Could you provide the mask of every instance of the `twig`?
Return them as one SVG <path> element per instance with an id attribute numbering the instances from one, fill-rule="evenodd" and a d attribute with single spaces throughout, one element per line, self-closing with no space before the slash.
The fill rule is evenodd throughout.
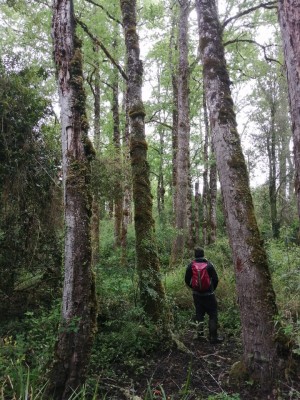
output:
<path id="1" fill-rule="evenodd" d="M 116 18 L 112 16 L 106 8 L 102 5 L 93 1 L 94 0 L 84 0 L 87 1 L 89 3 L 94 5 L 100 8 L 105 12 L 108 17 L 122 26 L 123 26 L 122 22 Z"/>
<path id="2" fill-rule="evenodd" d="M 278 60 L 268 57 L 266 53 L 266 49 L 269 47 L 274 46 L 272 45 L 268 45 L 266 46 L 262 45 L 254 40 L 250 39 L 241 39 L 238 38 L 231 40 L 224 43 L 224 47 L 231 44 L 242 42 L 247 43 L 254 44 L 258 46 L 263 49 L 264 55 L 266 61 L 275 62 L 282 66 L 282 65 Z"/>
<path id="3" fill-rule="evenodd" d="M 237 19 L 254 11 L 260 8 L 271 9 L 276 9 L 277 7 L 277 1 L 273 1 L 266 3 L 262 3 L 256 6 L 250 8 L 239 13 L 232 17 L 231 17 L 224 21 L 222 25 L 222 29 L 223 29 L 232 21 Z"/>
<path id="4" fill-rule="evenodd" d="M 127 81 L 128 79 L 128 77 L 123 69 L 115 60 L 103 44 L 98 38 L 91 33 L 86 25 L 78 18 L 76 18 L 76 21 L 88 35 L 93 41 L 93 42 L 97 44 L 105 54 L 111 62 L 119 71 L 123 78 Z"/>

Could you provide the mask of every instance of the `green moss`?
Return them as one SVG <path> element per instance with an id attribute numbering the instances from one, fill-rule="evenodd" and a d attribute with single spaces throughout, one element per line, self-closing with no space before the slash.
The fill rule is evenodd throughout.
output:
<path id="1" fill-rule="evenodd" d="M 143 101 L 141 101 L 136 104 L 132 106 L 132 107 L 129 111 L 129 117 L 133 118 L 138 117 L 140 116 L 144 118 L 146 115 L 144 106 L 142 102 Z"/>
<path id="2" fill-rule="evenodd" d="M 131 26 L 127 28 L 127 33 L 130 34 L 128 33 L 132 34 L 136 34 L 136 27 L 135 26 Z"/>
<path id="3" fill-rule="evenodd" d="M 211 38 L 206 36 L 207 37 L 202 37 L 201 36 L 199 45 L 201 54 L 202 54 L 204 50 L 212 40 Z"/>
<path id="4" fill-rule="evenodd" d="M 249 374 L 245 365 L 242 361 L 238 361 L 232 365 L 231 369 L 229 373 L 229 380 L 230 384 L 239 386 L 249 379 Z"/>
<path id="5" fill-rule="evenodd" d="M 227 163 L 229 167 L 237 169 L 240 169 L 244 171 L 246 167 L 245 164 L 244 158 L 242 154 L 238 152 L 234 154 Z"/>
<path id="6" fill-rule="evenodd" d="M 86 133 L 88 132 L 89 124 L 86 115 L 86 96 L 84 88 L 84 82 L 82 70 L 82 63 L 83 65 L 81 46 L 81 41 L 75 34 L 74 39 L 74 53 L 70 65 L 70 84 L 73 88 L 76 95 L 74 99 L 73 107 L 77 115 L 80 115 L 80 119 L 79 123 L 82 131 Z"/>

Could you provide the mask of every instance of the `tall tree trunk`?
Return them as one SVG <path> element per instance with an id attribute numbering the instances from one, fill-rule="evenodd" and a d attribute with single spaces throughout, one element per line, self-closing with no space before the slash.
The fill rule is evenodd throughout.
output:
<path id="1" fill-rule="evenodd" d="M 112 104 L 113 126 L 113 140 L 115 151 L 115 162 L 117 166 L 122 162 L 121 158 L 120 127 L 119 102 L 119 71 L 115 67 L 113 72 L 112 93 Z M 116 177 L 115 185 L 114 190 L 114 225 L 115 247 L 121 247 L 122 225 L 123 197 L 122 183 L 120 177 Z M 114 32 L 114 39 L 113 44 L 114 52 L 117 53 L 118 47 L 119 26 L 115 23 Z"/>
<path id="2" fill-rule="evenodd" d="M 85 95 L 83 85 L 81 45 L 75 34 L 75 26 L 73 4 L 71 0 L 55 0 L 53 21 L 54 55 L 57 70 L 61 111 L 64 196 L 65 218 L 65 273 L 60 332 L 56 346 L 54 362 L 50 374 L 49 390 L 55 399 L 69 399 L 72 393 L 84 383 L 89 360 L 95 327 L 96 306 L 95 295 L 95 286 L 91 266 L 90 220 L 91 214 L 91 195 L 89 187 L 90 175 L 90 161 L 94 151 L 87 135 L 88 128 L 85 110 Z"/>
<path id="3" fill-rule="evenodd" d="M 291 116 L 294 147 L 295 175 L 295 187 L 297 199 L 298 211 L 298 215 L 300 220 L 300 114 L 299 110 L 300 98 L 300 78 L 299 74 L 300 66 L 300 8 L 297 0 L 279 0 L 278 3 L 279 21 L 281 29 L 285 60 L 288 84 L 289 98 Z"/>
<path id="4" fill-rule="evenodd" d="M 94 87 L 91 81 L 91 88 L 93 93 L 94 99 L 94 145 L 98 153 L 100 149 L 100 138 L 101 134 L 100 119 L 100 110 L 101 112 L 100 103 L 101 96 L 100 83 L 100 78 L 99 53 L 99 46 L 95 44 L 94 49 L 96 60 L 94 74 Z M 96 190 L 93 195 L 92 206 L 91 234 L 92 260 L 92 267 L 96 266 L 99 261 L 100 255 L 100 241 L 99 243 L 100 235 L 100 201 L 97 187 L 92 189 Z"/>
<path id="5" fill-rule="evenodd" d="M 277 217 L 277 199 L 276 176 L 276 145 L 275 122 L 274 117 L 275 119 L 275 103 L 270 104 L 271 108 L 271 121 L 270 132 L 267 133 L 267 148 L 269 163 L 269 195 L 271 215 L 272 232 L 273 238 L 279 238 L 279 223 Z"/>
<path id="6" fill-rule="evenodd" d="M 203 100 L 204 122 L 205 129 L 204 136 L 205 134 L 204 141 L 203 154 L 204 160 L 203 183 L 202 207 L 203 211 L 203 220 L 202 227 L 203 243 L 204 245 L 208 244 L 209 230 L 209 203 L 210 199 L 209 192 L 208 173 L 209 169 L 209 163 L 208 152 L 210 132 L 209 131 L 209 122 L 207 109 L 205 92 L 203 88 Z"/>
<path id="7" fill-rule="evenodd" d="M 91 231 L 91 238 L 92 260 L 92 267 L 94 267 L 99 263 L 100 257 L 100 214 L 99 199 L 96 193 L 93 195 L 92 206 Z"/>
<path id="8" fill-rule="evenodd" d="M 193 209 L 193 200 L 192 202 L 193 194 L 193 189 L 191 175 L 189 172 L 188 179 L 188 184 L 187 205 L 187 229 L 186 244 L 188 249 L 192 250 L 195 246 L 195 240 L 194 242 L 195 236 L 194 232 L 195 226 L 194 227 Z M 189 169 L 190 171 L 190 166 Z"/>
<path id="9" fill-rule="evenodd" d="M 155 322 L 161 321 L 165 333 L 169 332 L 166 309 L 165 292 L 160 277 L 160 269 L 154 232 L 154 220 L 152 214 L 152 199 L 149 175 L 149 165 L 147 161 L 147 144 L 145 138 L 145 113 L 142 98 L 142 89 L 143 67 L 142 61 L 139 58 L 140 49 L 139 44 L 139 39 L 136 29 L 137 25 L 136 16 L 136 0 L 120 0 L 125 36 L 126 54 L 128 83 L 128 99 L 130 127 L 130 149 L 133 180 L 134 217 L 136 238 L 136 256 L 140 290 L 141 301 L 144 309 L 148 316 Z"/>
<path id="10" fill-rule="evenodd" d="M 178 42 L 176 26 L 176 14 L 177 4 L 174 4 L 172 9 L 171 30 L 169 60 L 171 76 L 172 86 L 172 151 L 172 197 L 173 213 L 175 213 L 175 199 L 176 193 L 177 171 L 176 164 L 178 145 L 178 68 L 176 63 L 178 50 Z"/>
<path id="11" fill-rule="evenodd" d="M 190 133 L 189 110 L 188 77 L 189 79 L 188 56 L 188 30 L 189 0 L 182 0 L 180 4 L 179 29 L 179 43 L 178 92 L 178 143 L 176 159 L 176 179 L 175 202 L 175 220 L 176 236 L 173 243 L 171 258 L 171 265 L 176 265 L 181 263 L 183 259 L 187 234 L 187 206 L 188 190 L 189 160 L 189 143 Z"/>
<path id="12" fill-rule="evenodd" d="M 215 157 L 214 146 L 211 139 L 210 164 L 210 168 L 209 173 L 210 171 L 209 182 L 209 191 L 210 195 L 209 196 L 210 200 L 209 207 L 209 223 L 210 231 L 208 241 L 209 245 L 215 243 L 217 236 L 217 169 Z"/>
<path id="13" fill-rule="evenodd" d="M 123 207 L 122 214 L 121 237 L 121 250 L 122 248 L 121 264 L 126 267 L 127 261 L 127 241 L 128 227 L 132 220 L 131 204 L 132 200 L 132 186 L 130 168 L 130 134 L 129 130 L 128 99 L 127 83 L 124 92 L 123 108 L 125 112 L 125 118 L 124 129 L 123 138 L 124 136 L 123 145 L 123 155 L 122 160 L 123 164 L 123 172 L 125 173 L 122 191 L 123 191 Z"/>
<path id="14" fill-rule="evenodd" d="M 158 129 L 160 141 L 159 142 L 160 145 L 159 150 L 159 158 L 160 156 L 159 165 L 158 177 L 157 192 L 157 204 L 160 222 L 164 222 L 164 210 L 165 190 L 163 169 L 163 165 L 164 145 L 165 145 L 164 141 L 165 131 L 160 126 Z"/>
<path id="15" fill-rule="evenodd" d="M 211 124 L 212 133 L 226 216 L 226 221 L 233 257 L 242 326 L 242 333 L 244 349 L 243 360 L 252 377 L 259 380 L 264 386 L 271 384 L 274 378 L 279 372 L 278 340 L 276 335 L 275 320 L 277 310 L 266 253 L 263 247 L 255 216 L 246 166 L 236 126 L 236 120 L 230 88 L 230 82 L 227 70 L 222 41 L 222 33 L 214 0 L 196 0 L 200 40 L 200 48 L 202 59 L 205 88 Z"/>
<path id="16" fill-rule="evenodd" d="M 195 194 L 194 201 L 195 205 L 194 210 L 194 241 L 196 245 L 199 243 L 200 239 L 199 235 L 200 233 L 200 205 L 201 197 L 199 189 L 199 182 L 198 180 L 195 184 Z"/>
<path id="17" fill-rule="evenodd" d="M 112 102 L 113 124 L 113 141 L 115 149 L 115 162 L 117 166 L 121 162 L 120 133 L 119 106 L 119 96 L 118 71 L 114 71 L 113 94 Z M 122 186 L 121 182 L 120 177 L 116 177 L 116 182 L 114 190 L 114 223 L 115 246 L 118 247 L 121 245 L 121 237 L 122 217 L 123 199 Z"/>
<path id="18" fill-rule="evenodd" d="M 101 98 L 100 81 L 100 68 L 99 64 L 100 64 L 98 59 L 99 57 L 99 47 L 96 43 L 94 46 L 94 50 L 96 59 L 94 75 L 94 87 L 93 91 L 94 101 L 94 144 L 96 149 L 99 150 L 100 144 L 101 127 L 100 126 L 100 110 L 101 112 L 100 103 Z"/>

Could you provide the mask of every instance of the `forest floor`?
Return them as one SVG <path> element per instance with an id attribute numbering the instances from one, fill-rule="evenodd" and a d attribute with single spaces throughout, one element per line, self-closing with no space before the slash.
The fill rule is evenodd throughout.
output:
<path id="1" fill-rule="evenodd" d="M 107 400 L 145 400 L 156 399 L 163 400 L 167 399 L 174 400 L 205 400 L 209 399 L 232 400 L 300 400 L 300 374 L 287 382 L 278 382 L 277 387 L 267 392 L 262 388 L 258 387 L 252 383 L 247 381 L 233 385 L 229 379 L 229 372 L 233 364 L 239 361 L 242 352 L 240 340 L 232 337 L 226 338 L 221 344 L 213 345 L 204 339 L 200 340 L 195 338 L 195 331 L 188 329 L 180 339 L 188 351 L 184 351 L 177 346 L 167 351 L 158 351 L 145 358 L 143 368 L 138 370 L 124 367 L 120 365 L 116 367 L 116 374 L 119 378 L 103 380 L 100 386 L 104 385 Z"/>

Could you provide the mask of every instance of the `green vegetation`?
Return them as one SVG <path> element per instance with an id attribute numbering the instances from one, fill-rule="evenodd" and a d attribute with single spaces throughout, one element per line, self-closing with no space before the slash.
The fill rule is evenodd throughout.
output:
<path id="1" fill-rule="evenodd" d="M 105 257 L 97 267 L 97 291 L 99 307 L 98 328 L 90 365 L 89 379 L 84 389 L 79 393 L 74 394 L 74 399 L 91 399 L 97 389 L 101 395 L 101 399 L 110 398 L 105 396 L 107 388 L 101 380 L 114 379 L 122 372 L 125 382 L 131 375 L 138 379 L 157 350 L 163 351 L 163 345 L 156 327 L 146 317 L 138 303 L 137 288 L 137 277 L 133 264 L 125 269 L 118 265 L 118 254 L 113 248 L 113 238 L 108 236 L 103 239 L 106 248 Z M 2 324 L 0 334 L 1 338 L 0 359 L 0 387 L 6 398 L 15 396 L 16 399 L 23 399 L 26 392 L 32 393 L 32 398 L 38 399 L 46 385 L 45 372 L 51 358 L 59 321 L 60 304 L 56 302 L 51 309 L 43 309 L 27 312 L 23 318 Z M 269 258 L 280 311 L 281 328 L 294 344 L 294 353 L 300 355 L 300 322 L 298 316 L 300 305 L 298 293 L 300 285 L 298 266 L 300 251 L 297 245 L 271 240 L 267 244 Z M 207 255 L 214 263 L 220 276 L 220 285 L 217 291 L 220 311 L 220 330 L 229 340 L 232 336 L 239 341 L 240 329 L 234 278 L 229 253 L 229 247 L 225 239 L 220 239 L 216 244 L 207 248 Z M 184 284 L 185 264 L 181 269 L 173 270 L 163 269 L 163 279 L 169 304 L 173 317 L 173 332 L 178 338 L 183 338 L 187 331 L 193 329 L 193 306 L 190 293 Z M 150 382 L 143 399 L 170 399 L 174 393 L 165 393 L 164 387 L 153 389 Z M 239 399 L 239 395 L 227 395 L 225 391 L 207 399 Z M 182 393 L 181 400 L 189 398 L 188 382 L 190 378 L 186 376 L 186 394 Z M 160 397 L 154 393 L 154 389 L 161 393 Z M 106 221 L 108 235 L 110 222 Z M 168 258 L 167 252 L 163 257 Z"/>
<path id="2" fill-rule="evenodd" d="M 82 121 L 83 128 L 93 137 L 93 124 L 98 119 L 101 138 L 91 138 L 97 143 L 96 156 L 92 163 L 91 186 L 99 207 L 100 229 L 98 241 L 100 249 L 95 270 L 98 308 L 97 329 L 86 384 L 72 395 L 71 400 L 117 399 L 121 396 L 133 400 L 238 400 L 242 398 L 241 387 L 230 387 L 227 369 L 215 375 L 208 370 L 214 390 L 208 387 L 206 397 L 192 389 L 195 375 L 207 366 L 220 367 L 223 363 L 234 364 L 241 353 L 241 327 L 232 258 L 226 232 L 221 194 L 218 190 L 216 210 L 217 236 L 216 243 L 205 246 L 206 255 L 216 267 L 220 280 L 216 293 L 218 301 L 220 333 L 225 336 L 225 345 L 232 345 L 225 358 L 212 348 L 202 350 L 200 343 L 196 360 L 190 354 L 196 347 L 194 337 L 197 327 L 194 321 L 194 307 L 190 291 L 184 284 L 185 268 L 194 252 L 186 248 L 184 263 L 177 268 L 170 266 L 170 254 L 176 233 L 173 225 L 173 149 L 172 145 L 173 105 L 172 72 L 176 71 L 176 49 L 170 49 L 177 30 L 171 27 L 177 15 L 169 15 L 171 2 L 143 0 L 139 12 L 139 26 L 142 51 L 145 37 L 151 46 L 145 58 L 144 67 L 147 97 L 145 108 L 133 110 L 133 114 L 145 114 L 147 142 L 141 142 L 144 149 L 147 145 L 158 257 L 160 262 L 160 275 L 165 290 L 174 343 L 172 349 L 162 340 L 161 327 L 147 317 L 140 302 L 140 288 L 137 270 L 132 204 L 128 204 L 128 222 L 124 249 L 116 244 L 113 202 L 127 187 L 131 188 L 131 170 L 126 139 L 125 112 L 120 100 L 120 148 L 117 153 L 113 139 L 114 120 L 111 111 L 115 70 L 93 41 L 78 26 L 77 33 L 82 42 L 87 112 Z M 60 326 L 63 265 L 63 195 L 60 134 L 55 79 L 50 42 L 51 12 L 44 2 L 13 0 L 2 1 L 0 15 L 0 109 L 0 400 L 49 400 L 44 395 L 58 332 L 63 331 Z M 276 323 L 278 335 L 285 334 L 296 360 L 300 358 L 300 268 L 299 223 L 293 186 L 294 169 L 291 148 L 291 135 L 287 99 L 287 89 L 280 64 L 266 62 L 266 56 L 282 60 L 282 54 L 272 46 L 279 41 L 276 29 L 277 14 L 272 8 L 257 11 L 225 26 L 224 38 L 237 115 L 243 110 L 244 128 L 241 140 L 251 146 L 245 152 L 250 178 L 258 171 L 267 173 L 268 167 L 276 165 L 276 173 L 252 189 L 256 217 L 266 247 L 279 313 Z M 190 18 L 190 53 L 190 163 L 191 185 L 202 182 L 204 165 L 203 148 L 205 139 L 202 103 L 202 66 L 196 63 L 197 46 L 196 21 Z M 121 67 L 125 65 L 125 49 L 120 26 L 116 47 L 112 42 L 114 26 L 121 19 L 118 1 L 105 2 L 105 9 L 90 2 L 75 1 L 75 12 L 107 48 Z M 168 361 L 161 374 L 174 367 L 180 372 L 174 382 L 153 380 L 153 373 L 159 369 L 159 356 L 165 352 Z M 252 42 L 261 24 L 274 28 L 271 44 L 266 40 L 264 49 Z M 251 2 L 227 1 L 226 19 L 243 11 Z M 199 230 L 196 241 L 203 242 L 203 197 L 199 203 Z M 184 356 L 185 364 L 167 357 L 175 349 Z M 299 400 L 300 393 L 291 386 L 287 388 L 289 400 Z M 95 116 L 94 104 L 98 89 L 101 100 L 99 115 Z M 119 98 L 124 100 L 125 83 L 119 78 Z M 94 156 L 90 141 L 87 137 L 84 141 L 86 153 Z M 75 317 L 65 333 L 76 331 L 78 322 Z M 256 389 L 253 381 L 244 383 L 249 390 Z M 251 94 L 244 99 L 241 94 L 250 87 Z M 275 136 L 271 146 L 269 142 L 271 127 Z M 267 144 L 275 150 L 266 157 Z M 270 181 L 273 176 L 276 188 L 270 188 Z M 215 158 L 209 154 L 208 168 Z M 285 399 L 278 389 L 278 399 Z M 290 369 L 295 369 L 292 359 Z"/>

